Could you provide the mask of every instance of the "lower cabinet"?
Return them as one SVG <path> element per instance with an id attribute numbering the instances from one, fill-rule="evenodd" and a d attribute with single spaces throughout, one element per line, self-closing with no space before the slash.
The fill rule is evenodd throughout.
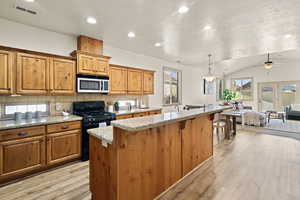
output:
<path id="1" fill-rule="evenodd" d="M 148 112 L 143 112 L 141 113 L 136 113 L 132 116 L 135 117 L 141 117 L 148 116 Z"/>
<path id="2" fill-rule="evenodd" d="M 53 124 L 45 126 L 36 126 L 25 128 L 12 129 L 0 131 L 0 183 L 3 183 L 27 175 L 44 170 L 54 165 L 57 165 L 80 158 L 81 154 L 81 121 L 74 121 L 72 122 L 68 122 Z"/>
<path id="3" fill-rule="evenodd" d="M 45 136 L 37 136 L 39 137 L 34 137 L 14 140 L 2 142 L 0 144 L 0 173 L 1 177 L 12 176 L 25 173 L 31 171 L 36 170 L 45 166 Z"/>
<path id="4" fill-rule="evenodd" d="M 47 135 L 47 165 L 51 165 L 67 161 L 72 159 L 79 158 L 81 154 L 81 131 L 79 130 L 73 130 L 71 131 L 64 132 L 49 134 L 51 135 Z"/>

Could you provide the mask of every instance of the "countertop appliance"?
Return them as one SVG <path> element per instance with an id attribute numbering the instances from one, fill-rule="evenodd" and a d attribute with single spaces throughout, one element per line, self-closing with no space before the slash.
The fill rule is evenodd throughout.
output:
<path id="1" fill-rule="evenodd" d="M 77 78 L 77 92 L 80 93 L 109 93 L 109 78 L 107 77 L 96 76 L 82 75 L 78 75 Z"/>
<path id="2" fill-rule="evenodd" d="M 109 127 L 111 121 L 116 119 L 116 115 L 114 113 L 106 112 L 105 111 L 105 102 L 103 101 L 86 101 L 82 102 L 73 102 L 73 113 L 76 115 L 83 117 L 82 124 L 82 161 L 86 161 L 89 160 L 89 135 L 86 130 L 93 128 L 97 128 L 102 125 L 105 124 Z"/>

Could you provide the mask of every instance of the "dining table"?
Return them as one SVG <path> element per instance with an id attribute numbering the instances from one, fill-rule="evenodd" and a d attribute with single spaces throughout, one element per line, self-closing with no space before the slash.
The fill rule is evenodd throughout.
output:
<path id="1" fill-rule="evenodd" d="M 230 139 L 231 133 L 234 136 L 236 136 L 236 125 L 237 121 L 236 118 L 238 117 L 242 117 L 242 111 L 225 111 L 220 114 L 223 116 L 225 116 L 226 120 L 225 121 L 226 125 L 225 130 L 225 139 Z"/>

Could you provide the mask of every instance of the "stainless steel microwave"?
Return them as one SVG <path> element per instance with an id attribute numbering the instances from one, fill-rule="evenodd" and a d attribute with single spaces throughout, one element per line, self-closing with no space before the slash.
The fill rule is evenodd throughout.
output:
<path id="1" fill-rule="evenodd" d="M 77 76 L 77 92 L 80 93 L 109 93 L 109 79 L 106 77 L 102 77 L 84 76 Z"/>

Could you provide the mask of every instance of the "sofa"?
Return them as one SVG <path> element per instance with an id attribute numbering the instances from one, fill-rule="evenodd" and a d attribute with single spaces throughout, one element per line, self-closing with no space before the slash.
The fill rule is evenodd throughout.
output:
<path id="1" fill-rule="evenodd" d="M 287 120 L 300 120 L 300 105 L 290 105 L 285 107 L 286 117 Z"/>

